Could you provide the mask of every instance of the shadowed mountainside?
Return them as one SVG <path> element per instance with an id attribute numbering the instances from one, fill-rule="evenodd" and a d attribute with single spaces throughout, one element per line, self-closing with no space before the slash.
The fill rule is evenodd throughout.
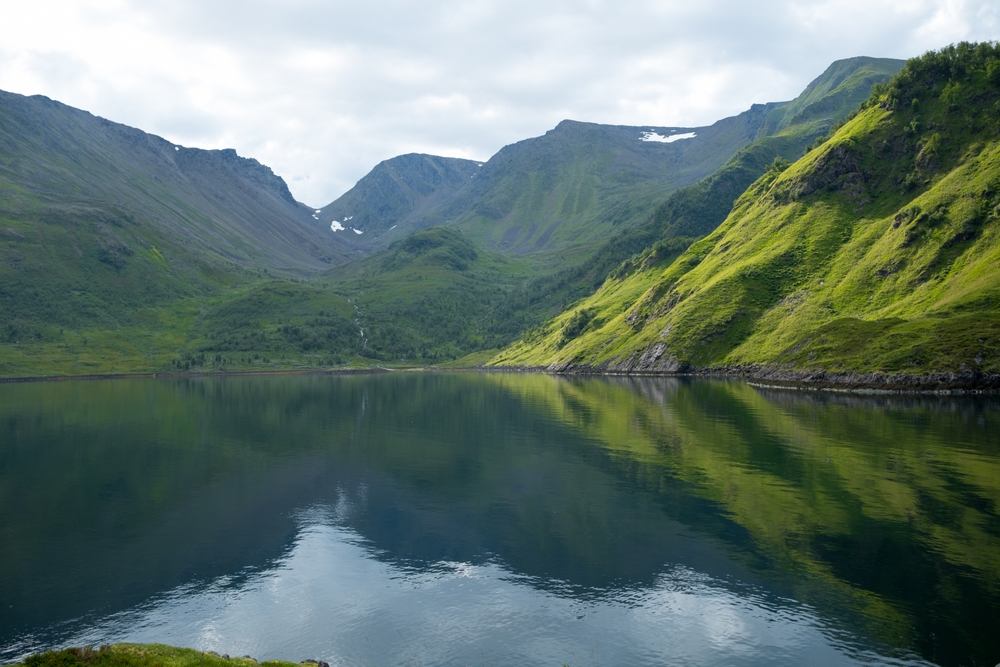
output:
<path id="1" fill-rule="evenodd" d="M 835 62 L 793 101 L 755 105 L 740 114 L 700 128 L 601 125 L 566 120 L 542 136 L 507 145 L 485 163 L 408 154 L 382 162 L 350 191 L 317 214 L 325 225 L 336 222 L 351 243 L 366 248 L 381 248 L 422 228 L 437 225 L 458 226 L 468 238 L 482 247 L 516 255 L 542 253 L 558 264 L 580 264 L 607 238 L 628 237 L 626 253 L 618 252 L 608 269 L 663 236 L 700 236 L 710 231 L 724 219 L 733 201 L 779 155 L 791 160 L 869 96 L 873 84 L 886 81 L 902 67 L 902 61 L 859 57 Z M 650 219 L 650 214 L 669 194 L 712 175 L 716 178 L 667 203 Z"/>
<path id="2" fill-rule="evenodd" d="M 346 241 L 361 247 L 377 247 L 379 237 L 399 226 L 410 229 L 408 233 L 428 226 L 427 221 L 433 221 L 440 210 L 476 173 L 483 164 L 475 161 L 421 154 L 405 154 L 381 162 L 349 191 L 314 214 L 315 218 L 333 231 L 347 237 Z M 409 224 L 416 220 L 424 221 L 413 226 Z"/>
<path id="3" fill-rule="evenodd" d="M 315 223 L 306 207 L 295 201 L 283 180 L 256 160 L 239 157 L 232 149 L 208 151 L 177 146 L 157 136 L 112 122 L 40 96 L 28 97 L 0 92 L 0 183 L 5 191 L 4 215 L 59 221 L 74 227 L 76 217 L 112 218 L 134 244 L 143 247 L 142 234 L 161 236 L 163 246 L 174 244 L 187 255 L 286 272 L 310 273 L 346 259 L 349 252 Z M 83 254 L 99 250 L 80 239 L 75 245 Z M 128 254 L 120 243 L 116 264 Z"/>
<path id="4" fill-rule="evenodd" d="M 456 225 L 479 246 L 512 254 L 560 251 L 596 242 L 649 212 L 650 206 L 674 190 L 712 173 L 735 152 L 755 139 L 769 111 L 780 105 L 756 105 L 747 112 L 703 128 L 631 127 L 564 121 L 544 135 L 506 146 L 484 163 L 461 161 L 461 169 L 445 172 L 443 158 L 404 156 L 380 164 L 351 191 L 322 210 L 319 218 L 328 225 L 335 217 L 345 226 L 362 219 L 381 237 L 350 239 L 367 247 L 380 247 L 432 225 Z M 426 189 L 428 194 L 416 197 L 407 191 L 413 181 L 424 186 L 429 164 L 441 183 Z M 464 175 L 462 187 L 452 190 L 459 174 Z"/>

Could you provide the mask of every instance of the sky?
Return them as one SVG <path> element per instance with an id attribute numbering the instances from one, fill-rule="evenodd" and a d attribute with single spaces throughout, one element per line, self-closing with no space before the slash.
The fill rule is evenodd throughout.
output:
<path id="1" fill-rule="evenodd" d="M 792 99 L 834 60 L 859 55 L 906 58 L 958 41 L 1000 40 L 1000 3 L 995 0 L 763 0 L 759 2 L 720 0 L 427 0 L 417 2 L 398 0 L 36 0 L 5 3 L 0 29 L 0 89 L 25 95 L 40 94 L 184 145 L 203 148 L 235 148 L 240 155 L 256 158 L 285 179 L 297 200 L 320 207 L 340 196 L 380 161 L 409 151 L 485 160 L 506 144 L 542 134 L 563 119 L 630 125 L 697 127 L 740 112 L 754 103 Z"/>

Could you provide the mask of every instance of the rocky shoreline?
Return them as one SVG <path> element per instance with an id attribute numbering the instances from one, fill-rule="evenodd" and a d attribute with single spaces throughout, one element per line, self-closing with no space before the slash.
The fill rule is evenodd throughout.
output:
<path id="1" fill-rule="evenodd" d="M 947 395 L 1000 393 L 1000 375 L 962 369 L 958 372 L 917 375 L 902 373 L 891 373 L 795 369 L 764 365 L 696 367 L 678 360 L 675 355 L 666 355 L 666 345 L 657 343 L 641 351 L 635 352 L 624 361 L 609 360 L 598 365 L 576 364 L 569 362 L 554 363 L 544 367 L 489 367 L 496 370 L 515 370 L 571 375 L 689 376 L 738 378 L 753 386 L 764 388 L 843 392 L 869 394 L 901 394 L 910 393 Z"/>
<path id="2" fill-rule="evenodd" d="M 369 368 L 285 369 L 194 371 L 174 372 L 125 373 L 37 376 L 9 377 L 0 377 L 0 384 L 36 382 L 55 382 L 79 380 L 106 380 L 110 379 L 173 378 L 232 377 L 243 376 L 296 375 L 353 375 L 383 373 L 394 369 L 380 366 Z"/>
<path id="3" fill-rule="evenodd" d="M 283 375 L 354 375 L 384 373 L 395 370 L 435 372 L 477 371 L 481 372 L 542 373 L 560 375 L 706 377 L 739 379 L 758 388 L 838 392 L 861 394 L 912 394 L 967 395 L 1000 393 L 1000 375 L 969 371 L 916 375 L 850 371 L 802 370 L 763 365 L 697 367 L 678 361 L 673 355 L 663 360 L 662 355 L 648 349 L 641 354 L 635 353 L 624 362 L 596 364 L 553 363 L 548 366 L 487 366 L 443 368 L 437 367 L 394 368 L 381 366 L 370 368 L 263 370 L 255 371 L 222 371 L 167 373 L 103 374 L 68 376 L 0 377 L 0 384 L 10 383 L 149 378 L 184 378 Z"/>

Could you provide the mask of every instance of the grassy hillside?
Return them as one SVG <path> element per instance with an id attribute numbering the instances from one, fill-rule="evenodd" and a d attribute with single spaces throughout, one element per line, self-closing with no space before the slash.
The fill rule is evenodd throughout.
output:
<path id="1" fill-rule="evenodd" d="M 720 223 L 739 194 L 779 155 L 796 159 L 808 145 L 867 98 L 874 83 L 883 82 L 898 71 L 903 61 L 859 57 L 836 62 L 792 102 L 755 105 L 740 115 L 700 128 L 614 126 L 565 121 L 544 135 L 506 146 L 484 164 L 422 155 L 401 156 L 377 165 L 357 186 L 317 214 L 325 224 L 354 225 L 366 234 L 343 233 L 345 240 L 367 248 L 382 247 L 419 229 L 435 225 L 455 225 L 480 246 L 515 255 L 549 253 L 549 262 L 575 266 L 612 238 L 647 220 L 655 207 L 674 191 L 724 169 L 715 181 L 687 194 L 629 238 L 630 252 L 616 257 L 611 267 L 662 237 L 702 235 Z M 698 228 L 663 232 L 664 219 L 678 217 L 681 226 Z M 763 147 L 753 142 L 774 135 L 782 135 Z"/>
<path id="2" fill-rule="evenodd" d="M 1000 248 L 1000 47 L 962 44 L 912 60 L 887 86 L 878 89 L 853 119 L 791 167 L 779 161 L 740 197 L 728 218 L 713 234 L 691 246 L 679 259 L 608 280 L 596 293 L 499 355 L 494 363 L 569 366 L 578 364 L 623 370 L 661 370 L 719 365 L 763 365 L 801 371 L 872 371 L 921 375 L 937 372 L 1000 372 L 1000 275 L 996 271 Z"/>
<path id="3" fill-rule="evenodd" d="M 768 113 L 779 105 L 756 105 L 745 113 L 702 128 L 664 128 L 611 126 L 565 121 L 543 136 L 507 146 L 485 163 L 470 185 L 471 207 L 454 218 L 453 224 L 482 246 L 520 255 L 549 250 L 562 250 L 583 244 L 599 245 L 610 236 L 646 217 L 655 205 L 672 192 L 713 173 L 738 150 L 754 140 Z M 670 142 L 642 140 L 650 131 L 662 137 L 690 134 L 695 136 Z"/>
<path id="4" fill-rule="evenodd" d="M 233 151 L 206 151 L 183 147 L 44 98 L 0 93 L 0 376 L 158 371 L 226 364 L 221 353 L 245 351 L 217 331 L 233 323 L 226 315 L 252 302 L 247 295 L 266 290 L 271 280 L 300 292 L 308 288 L 273 276 L 312 276 L 348 256 L 291 195 L 284 182 L 257 161 L 238 157 Z M 258 335 L 258 355 L 279 351 L 304 355 L 300 340 L 275 345 L 278 327 L 305 325 L 301 318 L 316 319 L 319 308 L 289 315 L 297 300 L 257 300 L 252 320 L 270 331 L 260 340 L 257 324 L 237 332 Z M 349 316 L 332 326 L 339 332 L 353 327 Z M 347 344 L 330 347 L 349 357 L 354 349 Z M 328 293 L 329 299 L 346 304 L 341 297 Z"/>
<path id="5" fill-rule="evenodd" d="M 330 271 L 330 288 L 348 298 L 356 311 L 357 322 L 364 332 L 361 354 L 368 358 L 417 363 L 430 363 L 448 360 L 484 349 L 498 348 L 514 339 L 520 332 L 516 323 L 498 318 L 498 309 L 514 288 L 532 274 L 532 268 L 525 263 L 477 247 L 455 229 L 435 227 L 417 233 L 364 260 Z"/>
<path id="6" fill-rule="evenodd" d="M 255 160 L 238 157 L 234 150 L 208 151 L 178 146 L 156 136 L 100 118 L 40 96 L 28 97 L 0 92 L 0 185 L 6 192 L 4 204 L 7 214 L 63 219 L 55 221 L 71 227 L 77 212 L 109 218 L 108 224 L 122 228 L 141 246 L 140 238 L 154 234 L 200 259 L 303 275 L 328 268 L 331 262 L 343 262 L 350 253 L 311 217 L 311 212 L 293 198 L 283 180 Z M 127 252 L 118 241 L 111 239 L 95 250 L 118 262 Z M 84 253 L 92 250 L 81 241 L 76 248 Z"/>
<path id="7" fill-rule="evenodd" d="M 96 649 L 92 647 L 71 648 L 34 655 L 17 664 L 26 667 L 255 667 L 259 664 L 268 667 L 298 667 L 319 664 L 315 661 L 300 663 L 277 661 L 267 661 L 260 663 L 249 657 L 237 658 L 189 649 L 157 644 L 116 644 L 102 646 Z"/>
<path id="8" fill-rule="evenodd" d="M 872 87 L 887 81 L 904 66 L 900 60 L 859 57 L 835 62 L 794 100 L 770 111 L 760 132 L 765 135 L 739 151 L 716 172 L 696 183 L 674 192 L 642 223 L 621 231 L 599 247 L 593 255 L 575 266 L 533 278 L 506 301 L 506 319 L 518 318 L 526 329 L 554 316 L 569 304 L 590 295 L 624 262 L 634 266 L 673 258 L 696 238 L 708 234 L 724 221 L 736 199 L 778 159 L 795 160 L 871 95 Z M 644 251 L 657 244 L 657 250 L 651 254 Z"/>
<path id="9" fill-rule="evenodd" d="M 368 364 L 361 357 L 363 342 L 350 302 L 327 286 L 291 280 L 273 279 L 234 285 L 218 292 L 171 300 L 123 311 L 100 322 L 81 323 L 74 327 L 61 327 L 19 317 L 0 329 L 0 377 L 202 371 L 258 371 Z"/>
<path id="10" fill-rule="evenodd" d="M 256 161 L 240 158 L 233 152 L 189 149 L 42 98 L 0 95 L 0 346 L 0 376 L 306 368 L 382 363 L 437 363 L 501 347 L 596 288 L 610 272 L 632 272 L 671 260 L 716 224 L 736 191 L 779 156 L 793 158 L 831 125 L 847 103 L 865 93 L 896 62 L 856 59 L 834 65 L 791 104 L 762 106 L 673 142 L 640 141 L 644 132 L 683 133 L 685 128 L 633 128 L 566 122 L 545 136 L 507 147 L 486 164 L 411 154 L 384 162 L 347 195 L 317 214 L 294 201 L 282 180 Z M 650 203 L 726 160 L 737 151 L 719 172 L 675 194 L 650 218 Z M 381 250 L 309 282 L 302 281 L 355 254 L 382 246 Z M 410 236 L 410 231 L 437 219 L 462 222 L 450 230 L 432 229 Z M 542 230 L 540 222 L 557 211 L 564 219 Z M 333 215 L 346 229 L 335 234 L 328 229 Z M 756 135 L 777 132 L 739 149 Z M 646 247 L 652 248 L 622 265 L 623 260 Z M 648 221 L 634 225 L 643 210 Z"/>
<path id="11" fill-rule="evenodd" d="M 754 105 L 750 110 L 707 127 L 691 128 L 645 126 L 635 127 L 564 121 L 544 135 L 508 145 L 483 164 L 424 156 L 402 156 L 378 165 L 357 187 L 323 209 L 318 218 L 326 222 L 334 216 L 344 226 L 367 220 L 357 228 L 365 231 L 370 224 L 379 240 L 347 234 L 344 239 L 363 245 L 382 247 L 423 228 L 438 225 L 457 226 L 479 246 L 513 255 L 548 253 L 550 262 L 575 263 L 589 255 L 604 239 L 647 216 L 654 206 L 672 191 L 693 183 L 716 170 L 737 151 L 756 139 L 770 112 L 781 104 Z M 664 141 L 674 135 L 687 138 Z"/>

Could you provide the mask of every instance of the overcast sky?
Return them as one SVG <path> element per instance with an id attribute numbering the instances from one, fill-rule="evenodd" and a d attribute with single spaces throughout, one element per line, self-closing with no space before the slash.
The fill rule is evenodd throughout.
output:
<path id="1" fill-rule="evenodd" d="M 752 103 L 790 99 L 836 59 L 859 55 L 905 58 L 958 41 L 1000 39 L 1000 3 L 995 0 L 814 0 L 748 2 L 736 0 L 481 0 L 405 2 L 401 0 L 144 0 L 34 0 L 6 3 L 0 21 L 0 89 L 23 94 L 42 94 L 185 145 L 207 148 L 231 147 L 274 168 L 300 200 L 317 207 L 334 200 L 381 160 L 412 151 L 485 160 L 505 144 L 543 133 L 565 118 L 614 124 L 698 126 L 744 110 Z"/>

